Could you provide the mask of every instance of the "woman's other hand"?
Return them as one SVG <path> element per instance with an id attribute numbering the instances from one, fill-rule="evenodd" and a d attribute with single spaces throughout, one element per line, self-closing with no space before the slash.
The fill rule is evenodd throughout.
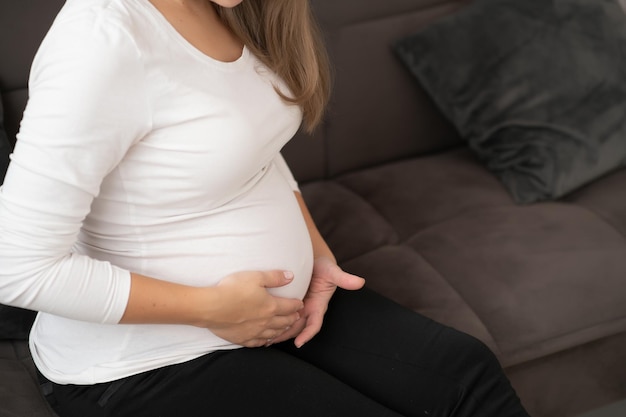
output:
<path id="1" fill-rule="evenodd" d="M 309 289 L 304 299 L 304 307 L 300 312 L 301 318 L 288 330 L 281 335 L 273 339 L 271 343 L 278 343 L 295 337 L 295 345 L 299 348 L 312 339 L 320 330 L 322 326 L 324 316 L 327 310 L 329 302 L 337 287 L 348 290 L 357 290 L 363 287 L 365 280 L 357 276 L 344 272 L 332 259 L 323 256 L 315 259 L 313 269 L 312 277 Z"/>

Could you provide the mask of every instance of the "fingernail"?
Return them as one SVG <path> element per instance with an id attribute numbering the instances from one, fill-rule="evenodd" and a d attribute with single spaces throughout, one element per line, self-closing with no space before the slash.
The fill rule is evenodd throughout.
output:
<path id="1" fill-rule="evenodd" d="M 294 276 L 293 272 L 289 271 L 284 271 L 284 276 L 286 280 L 291 280 L 295 277 Z"/>

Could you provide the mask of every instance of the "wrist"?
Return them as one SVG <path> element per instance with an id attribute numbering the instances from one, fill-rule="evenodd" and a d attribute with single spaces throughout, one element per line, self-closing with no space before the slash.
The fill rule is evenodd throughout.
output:
<path id="1" fill-rule="evenodd" d="M 331 254 L 322 254 L 320 255 L 314 255 L 314 262 L 328 262 L 332 264 L 337 265 L 337 261 L 335 257 Z"/>
<path id="2" fill-rule="evenodd" d="M 220 304 L 219 286 L 214 287 L 196 287 L 194 296 L 190 301 L 190 320 L 188 324 L 198 327 L 205 328 L 210 328 L 216 325 L 217 319 L 217 315 L 221 309 Z"/>

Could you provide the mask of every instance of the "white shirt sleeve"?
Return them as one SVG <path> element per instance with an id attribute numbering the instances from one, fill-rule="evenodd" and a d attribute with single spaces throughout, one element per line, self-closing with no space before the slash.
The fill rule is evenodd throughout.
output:
<path id="1" fill-rule="evenodd" d="M 274 159 L 274 163 L 276 167 L 284 178 L 286 179 L 293 191 L 299 192 L 299 186 L 285 160 L 280 152 Z"/>
<path id="2" fill-rule="evenodd" d="M 73 319 L 105 323 L 117 323 L 124 313 L 130 290 L 130 273 L 109 263 L 72 253 L 72 247 L 104 177 L 114 169 L 130 147 L 149 131 L 151 122 L 142 63 L 132 39 L 128 34 L 102 19 L 95 25 L 82 23 L 95 21 L 91 19 L 64 21 L 61 14 L 41 46 L 33 65 L 30 81 L 30 96 L 5 182 L 0 192 L 0 303 L 41 311 Z"/>

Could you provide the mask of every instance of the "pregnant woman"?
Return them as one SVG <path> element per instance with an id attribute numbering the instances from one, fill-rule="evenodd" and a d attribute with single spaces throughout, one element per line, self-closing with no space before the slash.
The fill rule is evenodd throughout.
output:
<path id="1" fill-rule="evenodd" d="M 510 417 L 527 415 L 493 355 L 477 340 L 424 318 L 362 288 L 364 280 L 342 271 L 316 228 L 280 151 L 302 124 L 311 131 L 320 120 L 330 91 L 327 61 L 306 0 L 67 0 L 37 53 L 31 72 L 30 96 L 0 198 L 0 302 L 40 311 L 30 336 L 30 346 L 47 399 L 61 417 L 296 416 L 479 416 Z"/>

